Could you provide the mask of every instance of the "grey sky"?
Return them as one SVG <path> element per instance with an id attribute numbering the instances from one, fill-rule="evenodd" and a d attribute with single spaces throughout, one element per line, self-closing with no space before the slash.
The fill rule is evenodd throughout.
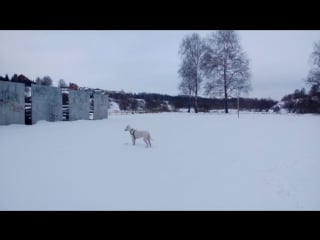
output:
<path id="1" fill-rule="evenodd" d="M 7 74 L 11 77 L 14 73 L 23 74 L 34 80 L 38 77 L 49 75 L 54 81 L 54 85 L 57 85 L 59 79 L 64 79 L 67 83 L 72 82 L 84 87 L 100 88 L 108 90 L 123 90 L 127 92 L 149 92 L 175 95 L 179 94 L 177 87 L 180 81 L 177 72 L 180 62 L 178 51 L 180 43 L 185 35 L 194 32 L 198 32 L 203 38 L 213 31 L 180 31 L 175 30 L 167 31 L 65 31 L 0 31 L 0 76 Z M 292 93 L 296 88 L 307 87 L 304 81 L 310 68 L 310 55 L 313 49 L 314 42 L 320 40 L 320 31 L 260 31 L 252 30 L 250 31 L 238 31 L 241 45 L 246 52 L 250 60 L 253 91 L 247 96 L 251 97 L 280 99 L 286 94 Z"/>

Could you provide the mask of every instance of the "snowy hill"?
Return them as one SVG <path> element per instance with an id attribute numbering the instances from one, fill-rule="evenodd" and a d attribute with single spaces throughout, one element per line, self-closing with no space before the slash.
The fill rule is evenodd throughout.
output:
<path id="1" fill-rule="evenodd" d="M 108 108 L 109 114 L 116 113 L 120 112 L 120 108 L 118 103 L 113 100 L 115 99 L 110 98 L 109 101 L 109 110 Z"/>
<path id="2" fill-rule="evenodd" d="M 288 113 L 288 110 L 284 108 L 285 104 L 285 102 L 281 101 L 279 102 L 272 107 L 270 108 L 269 112 L 272 113 L 272 112 L 276 113 L 280 113 L 284 114 Z"/>

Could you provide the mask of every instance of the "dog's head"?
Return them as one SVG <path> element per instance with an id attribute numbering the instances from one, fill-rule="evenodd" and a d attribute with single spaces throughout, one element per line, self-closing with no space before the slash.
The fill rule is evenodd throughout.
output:
<path id="1" fill-rule="evenodd" d="M 130 125 L 127 125 L 125 129 L 125 131 L 129 131 L 131 129 Z"/>

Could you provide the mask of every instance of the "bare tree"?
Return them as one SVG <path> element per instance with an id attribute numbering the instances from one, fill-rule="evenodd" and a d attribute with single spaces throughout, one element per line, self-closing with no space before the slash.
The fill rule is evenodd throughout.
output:
<path id="1" fill-rule="evenodd" d="M 39 77 L 37 77 L 35 82 L 36 82 L 37 85 L 41 85 L 41 78 Z"/>
<path id="2" fill-rule="evenodd" d="M 196 73 L 195 69 L 190 66 L 190 62 L 192 61 L 184 60 L 178 72 L 182 79 L 182 80 L 178 87 L 181 93 L 187 95 L 188 97 L 188 112 L 190 112 L 191 104 L 191 99 L 194 93 L 195 85 L 194 87 L 195 83 L 193 80 L 196 78 Z"/>
<path id="3" fill-rule="evenodd" d="M 247 93 L 251 88 L 249 66 L 249 61 L 246 55 L 242 50 L 236 32 L 232 30 L 221 30 L 211 34 L 206 42 L 206 54 L 204 55 L 201 67 L 207 80 L 205 87 L 205 94 L 209 95 L 224 94 L 225 104 L 225 113 L 228 113 L 228 98 L 234 94 L 238 95 L 242 92 Z"/>
<path id="4" fill-rule="evenodd" d="M 193 34 L 186 36 L 183 40 L 180 46 L 179 53 L 182 59 L 182 64 L 178 72 L 181 77 L 183 82 L 179 85 L 184 89 L 189 89 L 188 92 L 189 97 L 191 97 L 191 94 L 194 93 L 195 99 L 194 107 L 197 114 L 198 110 L 198 105 L 197 100 L 201 82 L 202 82 L 202 76 L 200 67 L 202 59 L 205 53 L 205 46 L 204 42 L 197 33 L 193 33 Z"/>
<path id="5" fill-rule="evenodd" d="M 60 79 L 58 83 L 58 87 L 61 88 L 67 88 L 68 86 L 66 82 L 62 79 Z"/>
<path id="6" fill-rule="evenodd" d="M 314 46 L 314 50 L 311 55 L 313 65 L 310 71 L 306 82 L 312 86 L 320 87 L 320 41 L 318 41 Z"/>
<path id="7" fill-rule="evenodd" d="M 53 81 L 52 80 L 49 76 L 44 76 L 42 79 L 38 77 L 37 76 L 36 83 L 37 84 L 47 86 L 52 86 Z"/>

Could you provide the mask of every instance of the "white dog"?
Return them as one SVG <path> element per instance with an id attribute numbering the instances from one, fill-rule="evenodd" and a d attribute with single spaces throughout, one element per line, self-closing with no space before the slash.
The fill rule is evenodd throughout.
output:
<path id="1" fill-rule="evenodd" d="M 143 138 L 144 142 L 146 143 L 146 147 L 150 146 L 151 148 L 151 140 L 150 142 L 151 138 L 150 133 L 147 131 L 142 131 L 136 130 L 130 127 L 132 126 L 128 125 L 127 125 L 125 129 L 125 131 L 129 131 L 132 138 L 133 145 L 135 145 L 135 140 L 139 138 Z"/>

